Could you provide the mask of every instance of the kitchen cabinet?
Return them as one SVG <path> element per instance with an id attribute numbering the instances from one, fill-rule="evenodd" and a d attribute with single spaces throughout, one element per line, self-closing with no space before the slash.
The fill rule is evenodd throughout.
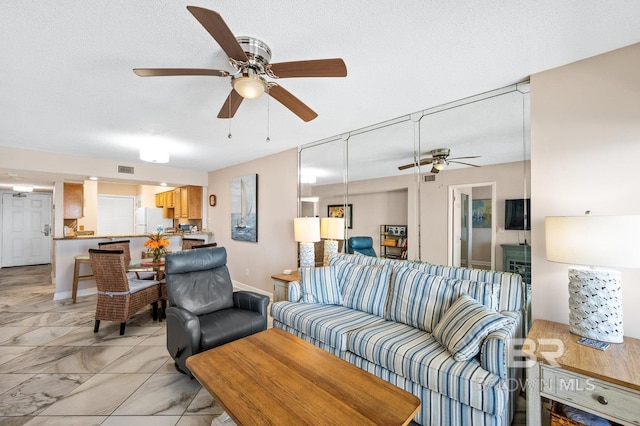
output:
<path id="1" fill-rule="evenodd" d="M 170 208 L 174 208 L 175 206 L 175 195 L 173 189 L 172 191 L 168 191 L 163 193 L 165 198 L 164 199 L 164 207 Z"/>
<path id="2" fill-rule="evenodd" d="M 83 184 L 68 183 L 64 183 L 63 190 L 64 215 L 63 216 L 64 219 L 76 219 L 84 217 L 83 210 L 83 196 L 84 188 Z"/>
<path id="3" fill-rule="evenodd" d="M 185 186 L 174 190 L 174 201 L 175 205 L 174 210 L 174 218 L 179 219 L 202 219 L 202 187 L 198 186 Z"/>
<path id="4" fill-rule="evenodd" d="M 176 219 L 180 219 L 182 214 L 181 209 L 181 188 L 177 188 L 173 191 L 174 197 L 174 218 Z"/>
<path id="5" fill-rule="evenodd" d="M 166 192 L 161 192 L 163 193 L 159 193 L 155 194 L 155 205 L 157 208 L 161 208 L 165 207 L 166 201 Z"/>

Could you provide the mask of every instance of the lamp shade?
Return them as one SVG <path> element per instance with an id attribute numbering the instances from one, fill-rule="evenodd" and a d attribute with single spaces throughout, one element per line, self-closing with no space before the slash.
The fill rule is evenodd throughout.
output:
<path id="1" fill-rule="evenodd" d="M 558 216 L 545 218 L 546 254 L 547 261 L 579 265 L 630 268 L 640 267 L 640 253 L 637 248 L 640 237 L 640 215 L 624 216 Z"/>
<path id="2" fill-rule="evenodd" d="M 344 218 L 326 217 L 328 218 L 320 218 L 320 237 L 325 239 L 338 240 L 344 240 L 344 230 L 345 222 Z"/>
<path id="3" fill-rule="evenodd" d="M 302 218 L 294 218 L 294 239 L 298 242 L 315 242 L 320 241 L 320 223 L 319 218 L 315 217 L 304 217 Z"/>

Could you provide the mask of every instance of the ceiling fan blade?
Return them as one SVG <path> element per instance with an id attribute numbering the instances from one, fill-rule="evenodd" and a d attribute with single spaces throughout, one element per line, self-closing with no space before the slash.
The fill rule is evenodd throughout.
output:
<path id="1" fill-rule="evenodd" d="M 347 73 L 346 65 L 341 58 L 335 58 L 333 59 L 327 59 L 285 62 L 271 64 L 266 68 L 270 69 L 273 74 L 279 78 L 306 77 L 345 77 Z"/>
<path id="2" fill-rule="evenodd" d="M 440 170 L 438 169 L 434 166 L 433 168 L 432 166 L 431 173 L 437 174 L 438 173 L 439 173 Z"/>
<path id="3" fill-rule="evenodd" d="M 218 113 L 217 118 L 232 118 L 235 114 L 243 100 L 243 99 L 233 88 L 230 93 L 222 107 Z"/>
<path id="4" fill-rule="evenodd" d="M 462 159 L 469 159 L 476 158 L 480 158 L 480 156 L 469 156 L 465 157 L 456 157 L 449 159 L 446 160 L 448 161 Z"/>
<path id="5" fill-rule="evenodd" d="M 227 71 L 215 69 L 203 69 L 181 68 L 136 68 L 132 71 L 137 75 L 142 77 L 165 76 L 212 76 L 225 77 L 231 75 Z"/>
<path id="6" fill-rule="evenodd" d="M 217 42 L 227 55 L 231 58 L 240 61 L 248 62 L 248 57 L 219 13 L 208 9 L 194 6 L 187 6 L 187 8 L 200 23 L 210 34 Z"/>
<path id="7" fill-rule="evenodd" d="M 419 164 L 420 166 L 427 165 L 432 163 L 437 159 L 433 158 L 425 158 L 420 160 Z M 413 167 L 417 166 L 416 165 L 415 163 L 410 163 L 412 164 L 408 164 L 401 166 L 398 167 L 399 170 L 404 170 Z"/>
<path id="8" fill-rule="evenodd" d="M 455 163 L 469 166 L 476 167 L 481 167 L 481 166 L 464 162 L 456 161 L 452 160 L 448 160 L 448 162 L 453 163 Z"/>
<path id="9" fill-rule="evenodd" d="M 297 98 L 285 89 L 278 85 L 274 85 L 269 88 L 267 93 L 299 117 L 306 122 L 310 121 L 316 118 L 318 114 Z"/>

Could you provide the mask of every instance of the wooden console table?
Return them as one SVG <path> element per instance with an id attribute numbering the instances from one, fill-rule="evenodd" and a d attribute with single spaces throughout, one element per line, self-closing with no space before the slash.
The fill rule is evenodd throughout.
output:
<path id="1" fill-rule="evenodd" d="M 640 339 L 625 337 L 622 344 L 611 344 L 607 350 L 603 351 L 576 343 L 580 336 L 569 333 L 569 325 L 542 320 L 535 320 L 527 337 L 531 345 L 523 350 L 528 358 L 536 362 L 527 368 L 527 426 L 541 426 L 542 396 L 625 425 L 640 425 Z"/>

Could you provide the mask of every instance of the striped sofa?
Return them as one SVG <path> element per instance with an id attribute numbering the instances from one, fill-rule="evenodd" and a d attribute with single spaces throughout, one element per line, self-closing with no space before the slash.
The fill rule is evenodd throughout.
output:
<path id="1" fill-rule="evenodd" d="M 289 284 L 288 301 L 274 302 L 271 308 L 274 327 L 283 329 L 419 397 L 422 406 L 414 421 L 423 425 L 509 425 L 513 415 L 521 370 L 509 367 L 510 339 L 521 336 L 523 297 L 523 284 L 520 275 L 500 272 L 442 266 L 421 262 L 383 259 L 354 254 L 333 254 L 327 267 L 300 269 L 300 280 Z"/>

